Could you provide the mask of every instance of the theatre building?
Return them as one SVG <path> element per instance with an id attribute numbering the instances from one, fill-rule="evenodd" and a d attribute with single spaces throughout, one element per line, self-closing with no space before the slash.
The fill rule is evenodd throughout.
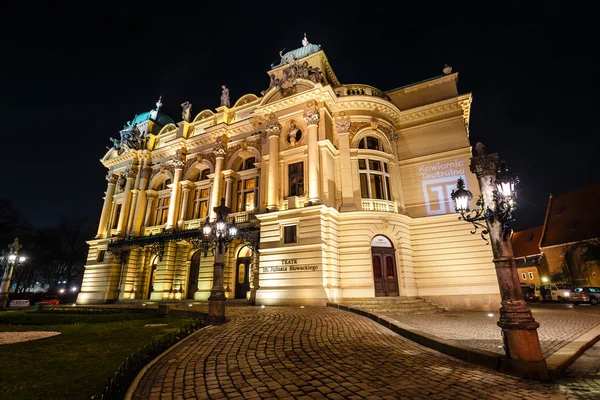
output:
<path id="1" fill-rule="evenodd" d="M 472 94 L 458 94 L 458 75 L 445 68 L 441 76 L 383 92 L 366 84 L 348 84 L 339 82 L 322 48 L 304 39 L 301 47 L 282 55 L 280 64 L 271 66 L 261 95 L 248 94 L 230 103 L 225 86 L 220 106 L 193 114 L 190 102 L 184 102 L 178 122 L 161 111 L 161 99 L 152 110 L 137 115 L 122 129 L 101 161 L 108 171 L 107 184 L 96 237 L 88 242 L 90 247 L 78 304 L 141 301 L 205 300 L 210 296 L 213 274 L 213 254 L 202 249 L 202 224 L 216 216 L 213 210 L 224 199 L 231 212 L 228 217 L 245 235 L 229 244 L 225 258 L 225 292 L 228 299 L 245 299 L 256 305 L 322 305 L 347 299 L 392 296 L 421 297 L 448 309 L 488 310 L 498 308 L 500 300 L 491 247 L 455 214 L 450 195 L 460 177 L 476 197 L 480 193 L 476 177 L 470 173 L 469 117 Z"/>

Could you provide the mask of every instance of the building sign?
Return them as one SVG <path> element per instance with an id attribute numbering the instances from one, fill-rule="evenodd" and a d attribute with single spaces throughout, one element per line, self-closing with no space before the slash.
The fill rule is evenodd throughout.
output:
<path id="1" fill-rule="evenodd" d="M 418 172 L 420 176 L 427 215 L 436 215 L 450 213 L 454 212 L 451 206 L 452 203 L 450 195 L 452 191 L 456 188 L 458 178 L 463 178 L 466 186 L 467 180 L 465 174 L 465 164 L 464 160 L 456 159 L 456 160 L 445 162 L 439 162 L 431 164 L 423 164 L 418 166 Z"/>
<path id="2" fill-rule="evenodd" d="M 315 264 L 298 264 L 297 259 L 282 259 L 281 264 L 276 266 L 270 267 L 263 267 L 261 272 L 284 272 L 307 271 L 315 271 L 319 269 L 319 266 Z"/>
<path id="3" fill-rule="evenodd" d="M 381 235 L 377 235 L 372 239 L 371 246 L 374 247 L 382 247 L 391 248 L 393 247 L 391 243 L 387 237 Z"/>

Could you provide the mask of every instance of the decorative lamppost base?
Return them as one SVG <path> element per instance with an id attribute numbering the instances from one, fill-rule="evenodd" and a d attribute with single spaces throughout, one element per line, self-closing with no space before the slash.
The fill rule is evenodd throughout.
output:
<path id="1" fill-rule="evenodd" d="M 226 322 L 225 307 L 225 300 L 209 300 L 208 309 L 208 324 L 216 325 L 217 324 L 221 324 Z"/>

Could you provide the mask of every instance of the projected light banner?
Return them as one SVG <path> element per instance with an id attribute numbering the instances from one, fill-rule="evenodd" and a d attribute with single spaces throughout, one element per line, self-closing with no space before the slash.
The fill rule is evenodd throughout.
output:
<path id="1" fill-rule="evenodd" d="M 429 164 L 422 164 L 417 167 L 420 176 L 427 215 L 437 215 L 455 212 L 451 198 L 451 193 L 456 187 L 457 183 L 457 179 L 462 178 L 467 186 L 467 180 L 465 174 L 464 160 L 458 160 L 448 161 L 450 162 L 440 162 Z"/>

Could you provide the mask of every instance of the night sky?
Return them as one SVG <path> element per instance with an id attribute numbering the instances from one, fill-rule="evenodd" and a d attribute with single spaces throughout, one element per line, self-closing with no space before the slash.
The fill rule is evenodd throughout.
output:
<path id="1" fill-rule="evenodd" d="M 557 195 L 600 180 L 591 158 L 598 153 L 598 129 L 592 122 L 597 63 L 592 58 L 597 51 L 596 33 L 591 11 L 573 10 L 555 2 L 471 2 L 420 2 L 424 7 L 411 8 L 399 2 L 392 9 L 381 2 L 291 2 L 259 6 L 221 2 L 193 2 L 169 2 L 159 6 L 146 5 L 138 8 L 86 5 L 76 8 L 50 4 L 39 8 L 26 4 L 10 15 L 5 13 L 0 40 L 0 115 L 2 122 L 2 144 L 0 197 L 10 197 L 25 217 L 38 227 L 50 226 L 61 216 L 98 220 L 101 210 L 106 171 L 99 161 L 124 124 L 136 114 L 151 110 L 160 94 L 164 102 L 163 110 L 177 121 L 181 119 L 181 102 L 192 101 L 192 114 L 218 107 L 222 83 L 230 87 L 232 104 L 245 93 L 256 93 L 268 87 L 268 66 L 279 61 L 278 51 L 299 48 L 304 31 L 311 42 L 322 46 L 341 83 L 366 83 L 385 91 L 439 75 L 446 62 L 459 74 L 459 92 L 473 92 L 471 115 L 471 144 L 482 141 L 490 151 L 496 151 L 521 178 L 516 230 L 542 224 L 549 193 Z"/>

